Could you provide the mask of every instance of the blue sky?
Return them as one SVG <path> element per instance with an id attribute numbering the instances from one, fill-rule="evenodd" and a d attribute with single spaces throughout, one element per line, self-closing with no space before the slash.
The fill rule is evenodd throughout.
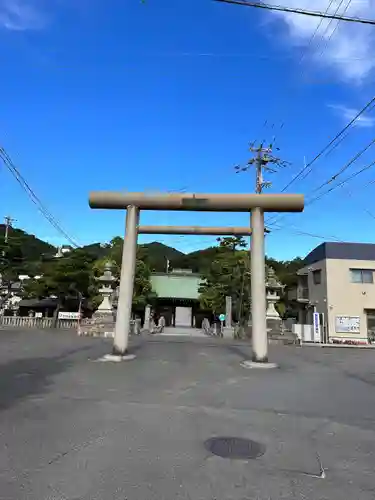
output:
<path id="1" fill-rule="evenodd" d="M 271 192 L 279 192 L 303 165 L 304 157 L 310 161 L 373 95 L 374 39 L 367 27 L 323 22 L 313 42 L 309 43 L 319 21 L 306 17 L 280 14 L 205 0 L 84 0 L 0 0 L 0 47 L 2 103 L 0 107 L 0 142 L 38 195 L 67 231 L 81 244 L 107 240 L 123 231 L 124 217 L 122 213 L 89 210 L 87 200 L 89 191 L 104 189 L 157 192 L 185 190 L 189 192 L 251 192 L 254 188 L 254 172 L 236 175 L 232 167 L 249 159 L 248 145 L 249 141 L 276 138 L 280 156 L 292 164 L 267 177 L 273 182 Z M 305 254 L 324 240 L 373 241 L 371 229 L 375 217 L 373 171 L 369 169 L 342 188 L 338 188 L 307 208 L 303 214 L 292 214 L 282 219 L 267 238 L 267 254 L 285 260 Z M 334 152 L 316 162 L 310 176 L 290 187 L 289 191 L 308 194 L 337 171 L 373 138 L 374 115 L 368 113 Z M 0 216 L 9 214 L 17 219 L 16 225 L 56 244 L 64 243 L 64 239 L 43 219 L 6 169 L 0 169 Z M 151 213 L 142 214 L 142 223 L 157 224 L 247 225 L 247 214 Z M 214 237 L 162 237 L 163 241 L 186 252 L 213 244 Z M 368 1 L 350 3 L 347 14 L 375 17 L 375 3 Z M 336 180 L 343 179 L 374 159 L 372 148 Z M 309 6 L 308 0 L 285 0 L 284 5 Z M 313 7 L 324 11 L 329 0 L 316 0 Z M 149 235 L 141 241 L 156 240 Z"/>

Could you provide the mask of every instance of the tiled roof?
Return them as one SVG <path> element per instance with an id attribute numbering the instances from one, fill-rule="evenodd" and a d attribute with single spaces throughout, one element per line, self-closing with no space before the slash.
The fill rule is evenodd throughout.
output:
<path id="1" fill-rule="evenodd" d="M 151 277 L 152 288 L 156 293 L 159 298 L 167 298 L 190 299 L 198 300 L 199 296 L 199 286 L 202 278 L 198 275 L 192 274 L 178 275 L 180 274 L 162 274 L 152 274 Z"/>

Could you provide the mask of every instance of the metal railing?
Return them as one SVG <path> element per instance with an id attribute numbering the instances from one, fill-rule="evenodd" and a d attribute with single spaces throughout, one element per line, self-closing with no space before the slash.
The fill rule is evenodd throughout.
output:
<path id="1" fill-rule="evenodd" d="M 4 316 L 0 315 L 0 327 L 7 328 L 19 328 L 50 329 L 55 327 L 55 322 L 54 318 L 41 318 L 31 317 L 9 316 Z M 78 320 L 62 319 L 57 321 L 56 328 L 63 329 L 76 329 L 78 326 Z"/>
<path id="2" fill-rule="evenodd" d="M 300 286 L 292 288 L 287 291 L 288 299 L 291 300 L 295 300 L 293 301 L 304 300 L 309 300 L 309 291 L 308 287 Z"/>
<path id="3" fill-rule="evenodd" d="M 303 287 L 299 286 L 298 288 L 297 286 L 297 300 L 309 300 L 309 290 L 307 287 Z"/>

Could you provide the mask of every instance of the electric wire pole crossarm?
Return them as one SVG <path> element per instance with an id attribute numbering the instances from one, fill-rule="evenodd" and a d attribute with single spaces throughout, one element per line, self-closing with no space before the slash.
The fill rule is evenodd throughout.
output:
<path id="1" fill-rule="evenodd" d="M 243 172 L 250 170 L 250 168 L 254 166 L 256 171 L 256 181 L 255 190 L 256 194 L 261 194 L 265 188 L 270 188 L 273 183 L 263 180 L 263 170 L 264 170 L 270 173 L 275 173 L 278 168 L 287 166 L 288 162 L 273 155 L 274 146 L 271 143 L 268 147 L 264 147 L 262 142 L 259 147 L 255 147 L 255 142 L 250 144 L 249 150 L 254 156 L 249 160 L 245 166 L 236 165 L 234 168 L 237 174 Z"/>

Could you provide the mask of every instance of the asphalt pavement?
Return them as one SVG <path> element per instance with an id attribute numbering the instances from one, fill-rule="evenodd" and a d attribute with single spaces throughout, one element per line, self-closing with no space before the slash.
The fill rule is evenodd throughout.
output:
<path id="1" fill-rule="evenodd" d="M 248 344 L 223 342 L 219 339 L 136 338 L 132 347 L 138 358 L 131 362 L 113 363 L 98 361 L 111 347 L 111 340 L 80 338 L 69 332 L 0 331 L 0 500 L 276 500 L 289 499 L 310 500 L 375 499 L 375 350 L 302 348 L 293 346 L 275 346 L 270 349 L 271 359 L 280 365 L 276 370 L 250 370 L 241 367 L 241 361 L 250 357 Z M 215 444 L 213 451 L 227 457 L 213 455 L 207 441 L 215 438 L 226 438 Z M 236 442 L 229 438 L 250 440 Z"/>

